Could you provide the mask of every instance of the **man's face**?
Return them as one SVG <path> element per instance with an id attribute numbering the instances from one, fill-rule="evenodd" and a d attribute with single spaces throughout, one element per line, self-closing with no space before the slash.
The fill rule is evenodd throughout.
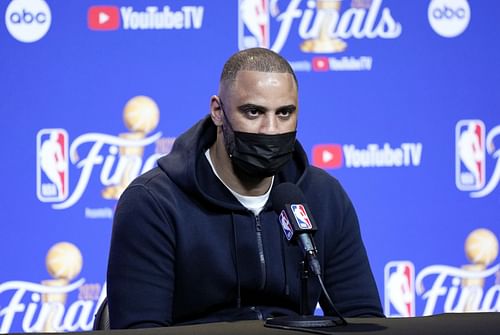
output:
<path id="1" fill-rule="evenodd" d="M 295 131 L 297 126 L 298 102 L 297 89 L 292 75 L 287 73 L 275 73 L 252 71 L 239 71 L 234 81 L 227 83 L 221 93 L 221 97 L 224 105 L 224 111 L 232 126 L 234 131 L 265 134 L 272 135 L 285 133 Z"/>

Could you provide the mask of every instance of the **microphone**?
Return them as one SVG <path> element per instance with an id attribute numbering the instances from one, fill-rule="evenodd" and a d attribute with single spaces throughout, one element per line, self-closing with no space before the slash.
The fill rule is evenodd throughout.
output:
<path id="1" fill-rule="evenodd" d="M 330 305 L 333 311 L 337 314 L 337 318 L 329 316 L 324 316 L 306 315 L 308 299 L 307 286 L 307 274 L 301 276 L 301 286 L 300 315 L 295 317 L 291 316 L 278 317 L 267 319 L 264 326 L 285 329 L 324 327 L 331 327 L 348 324 L 335 307 L 326 289 L 321 276 L 321 268 L 317 255 L 318 253 L 314 242 L 313 235 L 317 231 L 317 227 L 306 203 L 304 193 L 294 184 L 288 182 L 277 185 L 273 190 L 271 194 L 272 207 L 279 217 L 279 222 L 288 241 L 299 244 L 306 257 L 310 269 L 317 278 L 325 297 Z M 302 272 L 306 272 L 304 267 Z"/>
<path id="2" fill-rule="evenodd" d="M 278 214 L 279 222 L 288 241 L 297 242 L 306 256 L 311 270 L 317 276 L 321 276 L 321 269 L 319 261 L 317 257 L 317 250 L 314 242 L 313 235 L 318 229 L 306 204 L 305 197 L 301 190 L 294 184 L 288 182 L 277 185 L 271 194 L 271 199 L 274 211 Z"/>

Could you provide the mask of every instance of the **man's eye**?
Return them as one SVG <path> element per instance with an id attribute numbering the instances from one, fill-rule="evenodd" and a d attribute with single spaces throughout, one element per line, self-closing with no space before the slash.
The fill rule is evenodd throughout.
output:
<path id="1" fill-rule="evenodd" d="M 277 112 L 277 115 L 281 118 L 286 119 L 290 118 L 293 112 L 292 110 L 281 110 Z"/>
<path id="2" fill-rule="evenodd" d="M 259 116 L 260 112 L 260 111 L 255 109 L 251 109 L 246 111 L 245 112 L 248 117 L 252 117 L 253 118 Z"/>

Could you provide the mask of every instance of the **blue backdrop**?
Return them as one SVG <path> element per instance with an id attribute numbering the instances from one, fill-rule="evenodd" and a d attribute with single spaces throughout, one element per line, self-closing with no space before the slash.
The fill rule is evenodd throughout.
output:
<path id="1" fill-rule="evenodd" d="M 152 167 L 156 158 L 168 152 L 175 138 L 208 112 L 209 97 L 217 92 L 219 75 L 225 60 L 239 49 L 255 46 L 270 47 L 288 59 L 298 74 L 300 117 L 298 133 L 312 163 L 327 170 L 344 185 L 358 212 L 364 240 L 387 316 L 409 316 L 451 312 L 500 310 L 500 265 L 497 257 L 500 232 L 500 85 L 499 2 L 466 0 L 358 0 L 278 1 L 270 0 L 210 1 L 206 0 L 74 1 L 13 0 L 0 5 L 4 20 L 0 20 L 0 66 L 2 131 L 0 137 L 2 192 L 0 212 L 0 332 L 90 329 L 96 307 L 105 294 L 105 277 L 114 206 L 121 190 L 134 176 Z"/>

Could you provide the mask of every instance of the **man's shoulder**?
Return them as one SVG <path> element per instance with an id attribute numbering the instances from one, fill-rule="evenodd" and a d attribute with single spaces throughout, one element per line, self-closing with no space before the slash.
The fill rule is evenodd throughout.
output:
<path id="1" fill-rule="evenodd" d="M 135 179 L 134 179 L 130 185 L 130 187 L 136 186 L 140 186 L 149 187 L 159 182 L 165 182 L 167 178 L 166 174 L 159 168 L 158 167 L 154 167 L 154 168 L 140 175 Z"/>
<path id="2" fill-rule="evenodd" d="M 145 206 L 145 204 L 149 202 L 152 204 L 160 205 L 162 207 L 169 205 L 175 204 L 179 195 L 179 190 L 164 171 L 160 167 L 156 167 L 135 178 L 124 191 L 120 197 L 119 203 L 137 206 Z"/>
<path id="3" fill-rule="evenodd" d="M 309 166 L 307 172 L 306 176 L 302 182 L 309 195 L 319 196 L 323 199 L 330 199 L 331 203 L 337 203 L 343 208 L 348 208 L 351 204 L 349 197 L 339 180 L 324 170 L 313 166 Z"/>
<path id="4" fill-rule="evenodd" d="M 142 174 L 132 181 L 128 188 L 129 189 L 143 188 L 153 193 L 162 193 L 166 190 L 171 189 L 173 182 L 169 177 L 162 169 L 158 167 L 154 167 L 154 168 Z"/>
<path id="5" fill-rule="evenodd" d="M 312 183 L 320 187 L 325 187 L 329 188 L 332 187 L 337 188 L 341 188 L 341 185 L 337 178 L 336 178 L 324 170 L 320 168 L 311 165 L 307 167 L 307 174 L 306 179 L 308 183 Z"/>

